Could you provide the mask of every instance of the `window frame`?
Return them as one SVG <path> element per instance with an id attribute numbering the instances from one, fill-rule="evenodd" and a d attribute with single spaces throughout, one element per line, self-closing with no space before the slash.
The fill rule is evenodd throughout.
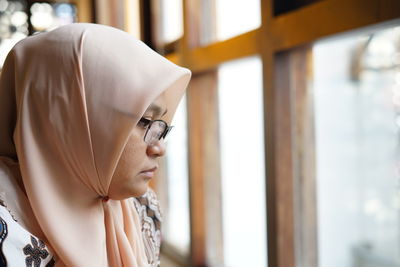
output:
<path id="1" fill-rule="evenodd" d="M 193 15 L 201 3 L 200 0 L 183 0 L 183 37 L 172 44 L 166 44 L 156 48 L 172 61 L 192 70 L 194 79 L 206 74 L 215 75 L 218 66 L 229 61 L 250 56 L 260 56 L 263 63 L 263 72 L 265 152 L 267 211 L 267 240 L 268 248 L 266 252 L 268 265 L 276 267 L 294 267 L 302 262 L 309 267 L 317 267 L 316 255 L 304 260 L 299 257 L 299 232 L 304 230 L 305 218 L 299 218 L 297 200 L 316 205 L 313 196 L 304 199 L 300 193 L 299 179 L 306 174 L 300 173 L 298 164 L 313 166 L 313 154 L 310 162 L 297 162 L 301 155 L 299 143 L 309 142 L 307 133 L 296 131 L 302 127 L 298 123 L 310 123 L 311 110 L 307 110 L 307 100 L 304 95 L 306 81 L 295 72 L 291 64 L 301 59 L 309 60 L 310 44 L 320 39 L 349 31 L 380 24 L 389 24 L 400 17 L 400 2 L 396 0 L 317 0 L 292 11 L 274 16 L 273 0 L 261 0 L 261 27 L 229 39 L 202 46 L 199 39 L 201 19 Z M 215 125 L 217 119 L 203 112 L 204 107 L 195 104 L 199 96 L 204 99 L 213 92 L 202 94 L 190 86 L 188 93 L 188 110 L 190 121 L 201 114 L 201 119 L 196 121 L 197 125 L 189 125 L 188 133 L 189 141 L 191 236 L 191 253 L 189 261 L 191 266 L 207 266 L 206 224 L 204 218 L 206 212 L 205 197 L 207 169 L 204 158 L 209 154 L 202 149 L 208 144 L 215 143 L 216 138 L 208 134 L 202 134 L 198 128 L 204 127 L 208 124 Z M 300 92 L 293 98 L 293 86 L 290 79 L 298 82 Z M 311 176 L 308 190 L 312 190 L 314 180 Z M 308 244 L 309 248 L 316 248 L 316 241 Z M 216 86 L 216 80 L 211 83 L 211 87 Z M 301 110 L 297 116 L 293 110 Z M 312 70 L 302 70 L 306 74 Z M 153 34 L 158 31 L 152 27 Z M 218 170 L 214 170 L 214 174 L 218 175 Z M 185 258 L 180 262 L 187 262 Z"/>

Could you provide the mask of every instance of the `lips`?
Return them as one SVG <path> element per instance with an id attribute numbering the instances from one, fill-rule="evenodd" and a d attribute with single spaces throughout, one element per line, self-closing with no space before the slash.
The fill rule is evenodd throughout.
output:
<path id="1" fill-rule="evenodd" d="M 141 173 L 150 172 L 155 172 L 157 170 L 157 166 L 153 167 L 153 168 L 142 171 Z"/>
<path id="2" fill-rule="evenodd" d="M 153 178 L 155 174 L 156 169 L 157 171 L 157 166 L 154 167 L 150 169 L 145 170 L 140 172 L 140 174 L 149 179 Z"/>

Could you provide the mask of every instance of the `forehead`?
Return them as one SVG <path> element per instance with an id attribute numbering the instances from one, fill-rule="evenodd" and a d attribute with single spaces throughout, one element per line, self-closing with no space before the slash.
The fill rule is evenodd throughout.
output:
<path id="1" fill-rule="evenodd" d="M 165 93 L 160 94 L 152 103 L 153 104 L 154 104 L 165 109 L 166 107 L 166 100 Z"/>
<path id="2" fill-rule="evenodd" d="M 149 105 L 149 106 L 146 111 L 147 112 L 153 112 L 160 115 L 163 114 L 165 114 L 167 110 L 166 111 L 166 106 L 167 106 L 165 94 L 164 93 L 160 95 Z"/>

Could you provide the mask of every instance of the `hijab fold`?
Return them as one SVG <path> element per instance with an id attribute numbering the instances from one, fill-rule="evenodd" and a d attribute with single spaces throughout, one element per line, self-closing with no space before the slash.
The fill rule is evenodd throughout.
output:
<path id="1" fill-rule="evenodd" d="M 125 32 L 106 26 L 91 24 L 72 24 L 52 31 L 27 38 L 17 44 L 7 57 L 0 80 L 0 163 L 15 162 L 21 174 L 20 183 L 11 174 L 12 187 L 25 187 L 27 205 L 31 207 L 32 225 L 27 226 L 36 234 L 43 237 L 52 248 L 59 260 L 56 266 L 148 266 L 141 234 L 140 219 L 131 199 L 102 201 L 103 197 L 108 195 L 108 189 L 117 163 L 132 130 L 147 108 L 163 92 L 167 100 L 167 121 L 170 122 L 190 78 L 190 71 L 171 63 Z M 7 197 L 7 201 L 18 200 L 24 189 L 20 188 Z"/>

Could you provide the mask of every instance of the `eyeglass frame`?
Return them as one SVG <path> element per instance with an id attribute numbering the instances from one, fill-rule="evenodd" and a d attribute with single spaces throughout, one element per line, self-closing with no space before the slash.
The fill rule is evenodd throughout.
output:
<path id="1" fill-rule="evenodd" d="M 169 126 L 168 123 L 163 120 L 158 119 L 154 120 L 147 119 L 143 117 L 138 121 L 144 124 L 146 128 L 146 131 L 144 135 L 143 140 L 146 144 L 151 145 L 153 145 L 153 143 L 150 143 L 146 142 L 146 137 L 150 129 L 154 122 L 161 122 L 166 125 L 164 130 L 158 138 L 158 141 L 162 139 L 165 139 L 166 137 L 174 126 Z"/>

